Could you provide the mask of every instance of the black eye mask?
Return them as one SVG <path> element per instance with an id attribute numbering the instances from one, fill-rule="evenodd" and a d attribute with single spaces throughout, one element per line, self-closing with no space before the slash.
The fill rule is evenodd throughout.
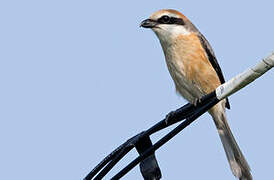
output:
<path id="1" fill-rule="evenodd" d="M 170 17 L 166 15 L 165 15 L 161 17 L 156 21 L 160 24 L 172 24 L 183 25 L 185 24 L 183 20 L 183 19 L 180 18 Z"/>

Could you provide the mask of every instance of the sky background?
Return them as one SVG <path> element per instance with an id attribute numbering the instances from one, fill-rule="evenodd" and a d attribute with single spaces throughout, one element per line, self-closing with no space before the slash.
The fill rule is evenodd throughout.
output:
<path id="1" fill-rule="evenodd" d="M 148 128 L 165 117 L 168 112 L 183 105 L 187 102 L 177 95 L 171 77 L 168 73 L 160 43 L 151 30 L 139 28 L 139 23 L 155 11 L 163 8 L 174 8 L 182 12 L 191 20 L 210 42 L 216 54 L 217 58 L 227 80 L 253 65 L 274 50 L 273 2 L 267 0 L 255 1 L 187 1 L 179 0 L 147 1 L 143 0 L 135 1 L 93 1 L 89 0 L 75 1 L 67 0 L 27 1 L 12 0 L 0 2 L 0 143 L 0 179 L 51 180 L 72 180 L 83 179 L 91 169 L 116 147 L 135 134 Z M 274 74 L 272 70 L 244 89 L 230 97 L 231 109 L 227 112 L 230 125 L 237 140 L 251 167 L 254 179 L 273 179 L 274 145 L 273 141 L 274 131 L 273 111 L 274 87 L 273 82 Z M 204 115 L 156 152 L 164 180 L 185 179 L 216 179 L 229 180 L 233 179 L 225 154 L 213 122 L 208 114 Z M 133 151 L 105 178 L 108 179 L 137 155 Z M 143 179 L 137 166 L 122 179 Z M 169 131 L 165 130 L 153 136 L 154 141 Z"/>

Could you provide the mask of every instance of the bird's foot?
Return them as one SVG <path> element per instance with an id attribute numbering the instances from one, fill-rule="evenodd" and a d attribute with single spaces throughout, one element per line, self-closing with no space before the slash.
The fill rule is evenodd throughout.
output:
<path id="1" fill-rule="evenodd" d="M 197 104 L 199 104 L 201 103 L 201 99 L 199 98 L 195 98 L 193 104 L 195 107 L 199 105 Z"/>
<path id="2" fill-rule="evenodd" d="M 165 120 L 166 124 L 169 124 L 169 121 L 174 117 L 175 111 L 172 111 L 170 112 L 166 115 Z"/>

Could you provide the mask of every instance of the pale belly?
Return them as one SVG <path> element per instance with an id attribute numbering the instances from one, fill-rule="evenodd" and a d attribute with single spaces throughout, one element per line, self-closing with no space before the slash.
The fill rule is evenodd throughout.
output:
<path id="1" fill-rule="evenodd" d="M 187 78 L 185 73 L 184 70 L 183 62 L 181 61 L 174 61 L 171 59 L 167 58 L 166 61 L 168 69 L 173 80 L 175 84 L 176 90 L 180 95 L 191 103 L 195 103 L 194 102 L 197 98 L 201 98 L 205 93 L 198 87 L 198 85 L 191 81 Z"/>

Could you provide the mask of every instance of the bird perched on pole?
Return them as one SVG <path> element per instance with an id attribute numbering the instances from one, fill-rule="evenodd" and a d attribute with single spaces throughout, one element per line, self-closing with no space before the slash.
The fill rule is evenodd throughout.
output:
<path id="1" fill-rule="evenodd" d="M 191 103 L 195 104 L 199 98 L 215 90 L 220 85 L 225 82 L 222 72 L 214 53 L 209 43 L 206 39 L 192 23 L 182 14 L 176 10 L 168 9 L 164 9 L 154 13 L 147 19 L 141 22 L 141 27 L 150 28 L 155 32 L 161 44 L 164 53 L 167 66 L 175 85 L 176 89 L 179 93 L 182 96 Z M 249 166 L 242 153 L 229 127 L 227 120 L 225 108 L 231 109 L 230 107 L 228 99 L 224 99 L 209 110 L 209 112 L 214 121 L 224 148 L 232 173 L 241 180 L 252 180 L 252 177 Z"/>

